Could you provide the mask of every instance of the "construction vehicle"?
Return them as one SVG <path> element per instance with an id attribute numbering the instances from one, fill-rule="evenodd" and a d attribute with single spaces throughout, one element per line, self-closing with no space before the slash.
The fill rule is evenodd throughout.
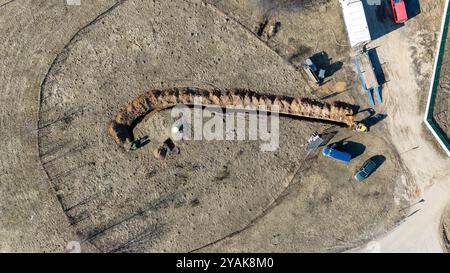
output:
<path id="1" fill-rule="evenodd" d="M 356 121 L 355 122 L 353 127 L 354 129 L 355 130 L 359 132 L 367 132 L 369 131 L 369 127 L 362 122 Z"/>
<path id="2" fill-rule="evenodd" d="M 323 155 L 337 160 L 342 161 L 346 164 L 347 164 L 351 161 L 352 157 L 350 154 L 336 149 L 337 145 L 337 143 L 330 145 L 325 147 L 323 151 Z"/>
<path id="3" fill-rule="evenodd" d="M 324 142 L 324 140 L 318 132 L 314 132 L 308 140 L 305 146 L 305 150 L 309 153 L 308 154 L 313 152 L 317 150 Z"/>
<path id="4" fill-rule="evenodd" d="M 391 4 L 393 18 L 395 23 L 401 24 L 402 23 L 406 22 L 408 19 L 405 2 L 402 0 L 390 0 Z"/>

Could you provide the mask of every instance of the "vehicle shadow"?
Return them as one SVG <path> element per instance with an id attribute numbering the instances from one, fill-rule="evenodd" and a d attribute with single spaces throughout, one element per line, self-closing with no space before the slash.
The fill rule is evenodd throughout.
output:
<path id="1" fill-rule="evenodd" d="M 318 69 L 323 69 L 326 71 L 325 74 L 325 78 L 329 77 L 331 76 L 342 68 L 343 64 L 341 61 L 333 62 L 333 59 L 329 57 L 329 55 L 324 51 L 315 54 L 310 58 L 313 63 L 317 65 Z"/>
<path id="2" fill-rule="evenodd" d="M 421 13 L 421 9 L 420 0 L 404 0 L 405 2 L 408 18 L 411 19 L 415 17 Z"/>
<path id="3" fill-rule="evenodd" d="M 371 48 L 373 49 L 368 49 L 368 54 L 373 66 L 377 80 L 380 85 L 383 85 L 386 81 L 385 76 L 383 71 L 381 62 L 380 62 L 378 54 L 375 48 Z"/>
<path id="4" fill-rule="evenodd" d="M 390 4 L 390 0 L 362 0 L 365 12 L 370 33 L 373 40 L 377 39 L 391 32 L 404 26 L 404 24 L 398 24 L 394 22 L 392 15 L 392 10 Z"/>
<path id="5" fill-rule="evenodd" d="M 376 169 L 375 167 L 374 173 L 386 160 L 386 157 L 382 155 L 377 155 L 370 158 L 376 165 Z"/>
<path id="6" fill-rule="evenodd" d="M 351 155 L 352 160 L 356 158 L 364 153 L 366 149 L 366 146 L 360 143 L 359 143 L 352 141 L 348 141 L 345 139 L 335 143 L 336 145 L 336 149 L 340 151 L 345 152 Z"/>
<path id="7" fill-rule="evenodd" d="M 375 75 L 377 81 L 379 85 L 379 101 L 381 102 L 383 101 L 382 88 L 383 84 L 386 83 L 385 75 L 384 74 L 381 63 L 379 59 L 378 54 L 375 48 L 368 50 L 368 54 L 370 59 L 371 60 Z"/>
<path id="8" fill-rule="evenodd" d="M 386 118 L 388 116 L 387 114 L 383 114 L 379 113 L 372 116 L 370 116 L 363 120 L 361 122 L 365 125 L 369 127 L 371 127 L 375 125 Z"/>
<path id="9" fill-rule="evenodd" d="M 362 109 L 358 111 L 358 115 L 360 113 L 367 112 L 368 114 L 367 118 L 369 118 L 375 115 L 376 111 L 372 108 L 364 108 L 366 109 Z"/>

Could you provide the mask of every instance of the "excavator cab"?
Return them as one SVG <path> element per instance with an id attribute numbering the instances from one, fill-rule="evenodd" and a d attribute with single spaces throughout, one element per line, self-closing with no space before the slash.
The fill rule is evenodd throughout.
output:
<path id="1" fill-rule="evenodd" d="M 354 125 L 354 129 L 359 132 L 364 132 L 364 133 L 369 131 L 368 125 L 367 127 L 363 122 L 361 122 L 355 121 Z"/>

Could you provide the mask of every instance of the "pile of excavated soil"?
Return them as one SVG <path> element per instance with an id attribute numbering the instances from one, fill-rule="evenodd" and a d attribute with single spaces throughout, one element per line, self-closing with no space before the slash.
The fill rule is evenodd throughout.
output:
<path id="1" fill-rule="evenodd" d="M 356 106 L 342 102 L 338 102 L 328 103 L 317 100 L 305 98 L 297 98 L 282 96 L 263 94 L 241 89 L 224 90 L 209 90 L 185 87 L 183 88 L 173 88 L 165 90 L 153 90 L 137 97 L 118 113 L 115 118 L 110 124 L 107 131 L 117 144 L 122 145 L 126 142 L 133 142 L 132 132 L 134 125 L 153 111 L 169 108 L 179 104 L 189 105 L 216 106 L 221 108 L 234 107 L 242 109 L 249 107 L 255 110 L 263 110 L 271 112 L 275 112 L 292 116 L 316 119 L 320 121 L 331 121 L 347 125 L 349 128 L 353 126 Z"/>

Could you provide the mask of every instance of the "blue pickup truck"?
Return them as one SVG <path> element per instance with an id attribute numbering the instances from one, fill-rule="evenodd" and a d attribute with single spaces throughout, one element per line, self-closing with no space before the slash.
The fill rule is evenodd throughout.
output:
<path id="1" fill-rule="evenodd" d="M 347 164 L 351 161 L 352 157 L 349 153 L 343 152 L 336 149 L 335 150 L 336 144 L 334 144 L 330 146 L 326 146 L 323 151 L 323 155 L 327 157 L 333 158 L 337 160 L 339 160 L 345 162 L 345 164 Z"/>

